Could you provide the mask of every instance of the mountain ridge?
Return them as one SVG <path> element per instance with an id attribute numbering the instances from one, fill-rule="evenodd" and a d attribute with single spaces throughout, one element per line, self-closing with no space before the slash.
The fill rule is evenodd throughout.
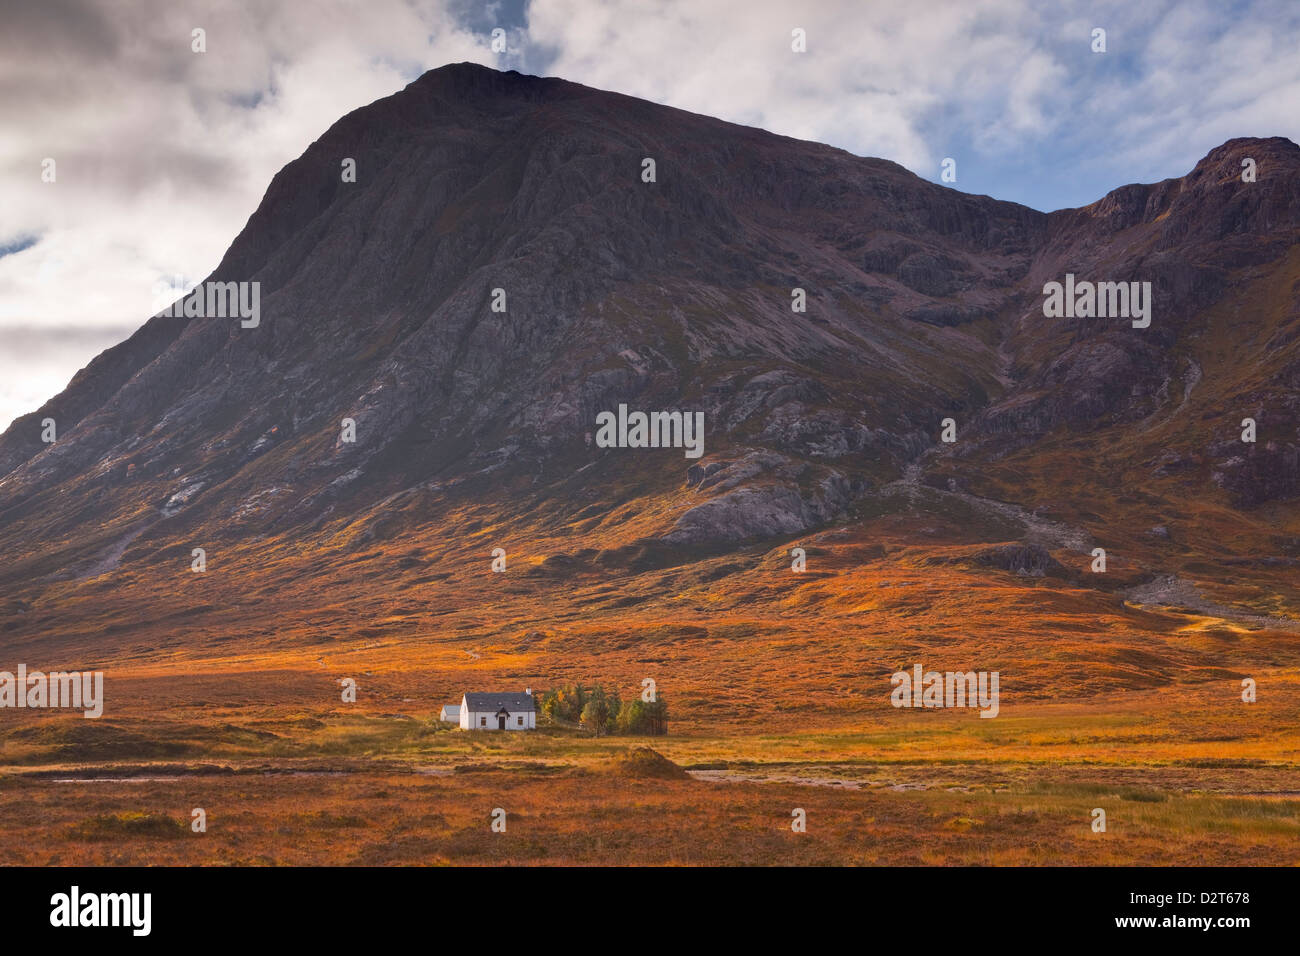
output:
<path id="1" fill-rule="evenodd" d="M 361 544 L 438 525 L 439 511 L 485 495 L 507 513 L 529 499 L 537 527 L 554 529 L 572 511 L 612 515 L 643 502 L 630 554 L 714 553 L 891 512 L 907 494 L 962 494 L 1015 503 L 1000 470 L 1040 445 L 1125 435 L 1217 387 L 1266 423 L 1261 447 L 1235 448 L 1229 426 L 1181 432 L 1137 456 L 1173 455 L 1160 466 L 1218 509 L 1283 507 L 1282 528 L 1293 528 L 1300 411 L 1291 383 L 1300 372 L 1294 297 L 1300 224 L 1300 147 L 1281 138 L 1228 140 L 1180 178 L 1120 187 L 1088 206 L 1047 213 L 927 182 L 895 164 L 586 87 L 462 64 L 428 72 L 401 91 L 344 116 L 279 173 L 209 279 L 262 282 L 262 324 L 251 330 L 229 320 L 156 318 L 78 373 L 65 391 L 0 435 L 0 587 L 17 594 L 84 577 L 122 547 L 111 567 L 174 562 L 187 541 L 328 535 Z M 703 410 L 711 425 L 701 463 L 684 463 L 678 451 L 640 467 L 590 443 L 596 413 L 622 402 L 641 408 Z M 1110 281 L 1152 281 L 1158 310 L 1150 329 L 1043 318 L 1040 286 L 1071 271 Z M 1254 296 L 1264 303 L 1250 314 L 1273 372 L 1261 381 L 1244 359 L 1215 367 L 1201 350 L 1240 329 L 1219 311 L 1250 308 Z M 41 418 L 55 417 L 60 438 L 48 448 L 38 440 Z M 938 441 L 941 419 L 954 418 L 960 434 L 952 449 Z M 1240 158 L 1258 159 L 1259 182 L 1240 181 Z M 1061 496 L 1057 487 L 1019 504 L 1031 511 Z M 657 182 L 640 181 L 642 157 L 657 159 Z M 358 183 L 340 180 L 342 159 L 357 160 Z M 794 287 L 808 291 L 807 313 L 790 311 Z M 357 443 L 340 441 L 342 418 L 357 422 Z M 490 311 L 494 288 L 506 290 L 507 312 Z"/>

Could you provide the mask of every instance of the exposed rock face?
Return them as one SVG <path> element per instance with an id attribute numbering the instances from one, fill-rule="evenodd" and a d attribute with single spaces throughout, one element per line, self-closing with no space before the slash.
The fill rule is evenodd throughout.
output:
<path id="1" fill-rule="evenodd" d="M 853 480 L 834 470 L 817 469 L 770 452 L 755 452 L 735 461 L 693 466 L 688 472 L 688 487 L 715 495 L 685 512 L 664 539 L 667 544 L 680 545 L 736 544 L 750 539 L 796 534 L 826 523 L 844 513 L 849 503 L 866 489 L 865 481 Z M 801 491 L 801 486 L 810 475 L 815 477 L 814 487 Z"/>
<path id="2" fill-rule="evenodd" d="M 1172 412 L 1195 385 L 1187 370 L 1210 308 L 1249 281 L 1276 282 L 1300 235 L 1300 148 L 1286 140 L 1234 140 L 1211 152 L 1186 178 L 1120 189 L 1087 208 L 1048 214 L 926 183 L 897 165 L 571 84 L 460 64 L 432 71 L 399 93 L 345 116 L 272 181 L 263 200 L 210 279 L 261 283 L 261 325 L 250 330 L 229 319 L 152 318 L 128 341 L 98 357 L 62 393 L 0 435 L 0 539 L 15 579 L 70 566 L 84 551 L 136 533 L 161 547 L 177 527 L 281 535 L 385 508 L 413 488 L 450 488 L 471 479 L 484 496 L 522 481 L 542 489 L 623 451 L 595 447 L 595 415 L 618 407 L 705 412 L 705 457 L 688 466 L 683 510 L 661 532 L 671 545 L 716 545 L 797 533 L 838 518 L 936 443 L 941 419 L 958 419 L 969 467 L 1060 428 L 1084 431 Z M 1041 285 L 1069 271 L 1094 280 L 1153 282 L 1155 320 L 1139 333 L 1125 321 L 1043 319 Z M 1243 508 L 1297 494 L 1294 433 L 1250 454 L 1217 457 L 1219 481 Z M 1271 318 L 1270 366 L 1238 389 L 1283 414 L 1270 382 L 1296 381 L 1299 315 Z M 635 451 L 648 474 L 679 482 L 680 450 Z M 1259 182 L 1245 185 L 1236 173 L 1247 154 L 1259 164 Z M 42 444 L 39 421 L 56 419 L 59 441 Z M 340 161 L 356 159 L 357 183 L 341 182 Z M 656 160 L 656 182 L 641 181 L 643 158 Z M 355 421 L 357 441 L 341 440 L 342 419 Z M 806 290 L 807 311 L 792 310 L 793 289 Z"/>
<path id="3" fill-rule="evenodd" d="M 994 567 L 1022 575 L 1064 577 L 1068 575 L 1067 569 L 1053 558 L 1045 548 L 1032 544 L 1013 544 L 985 550 L 975 556 L 976 563 L 988 567 Z"/>
<path id="4" fill-rule="evenodd" d="M 1295 443 L 1268 442 L 1262 447 L 1250 446 L 1250 450 L 1228 459 L 1215 475 L 1216 480 L 1232 493 L 1236 502 L 1241 506 L 1249 508 L 1272 500 L 1293 498 L 1300 494 L 1300 446 Z"/>

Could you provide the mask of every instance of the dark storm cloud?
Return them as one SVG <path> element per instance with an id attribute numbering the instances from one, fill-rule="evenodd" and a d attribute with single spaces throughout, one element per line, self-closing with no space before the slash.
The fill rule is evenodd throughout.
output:
<path id="1" fill-rule="evenodd" d="M 31 2 L 8 0 L 0 8 L 0 55 L 7 59 L 31 60 L 37 57 L 47 62 L 52 60 L 66 67 L 77 65 L 87 66 L 115 58 L 120 50 L 118 21 L 104 5 L 90 0 L 38 0 Z"/>

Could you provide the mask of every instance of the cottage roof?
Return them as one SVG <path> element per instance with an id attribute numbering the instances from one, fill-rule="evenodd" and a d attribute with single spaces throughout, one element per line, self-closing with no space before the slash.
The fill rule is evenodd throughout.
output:
<path id="1" fill-rule="evenodd" d="M 464 694 L 465 704 L 471 712 L 498 711 L 503 708 L 508 712 L 532 712 L 536 710 L 533 696 L 526 693 L 493 692 L 471 693 Z"/>

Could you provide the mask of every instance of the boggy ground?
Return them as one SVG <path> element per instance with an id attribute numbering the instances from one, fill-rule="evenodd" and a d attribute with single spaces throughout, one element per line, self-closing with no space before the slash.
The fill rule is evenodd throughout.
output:
<path id="1" fill-rule="evenodd" d="M 694 728 L 657 738 L 593 737 L 549 726 L 531 734 L 467 733 L 440 725 L 427 703 L 410 701 L 401 713 L 367 703 L 307 708 L 275 697 L 296 698 L 311 675 L 280 674 L 260 684 L 229 677 L 224 685 L 257 702 L 212 701 L 163 709 L 157 700 L 191 692 L 168 679 L 138 678 L 132 703 L 98 722 L 64 714 L 22 712 L 22 724 L 8 723 L 0 775 L 0 832 L 11 864 L 464 864 L 1039 865 L 1300 864 L 1300 766 L 1294 732 L 1299 673 L 1268 674 L 1260 701 L 1249 705 L 1216 684 L 1130 692 L 1076 704 L 1004 702 L 999 718 L 981 720 L 974 712 L 908 711 L 879 706 L 842 726 L 803 727 L 788 719 L 778 731 L 711 735 Z M 807 833 L 790 830 L 795 807 L 807 812 Z M 207 832 L 190 830 L 191 811 L 206 810 Z M 1092 831 L 1093 809 L 1106 810 L 1107 832 Z M 506 811 L 506 832 L 492 832 L 492 813 Z"/>

